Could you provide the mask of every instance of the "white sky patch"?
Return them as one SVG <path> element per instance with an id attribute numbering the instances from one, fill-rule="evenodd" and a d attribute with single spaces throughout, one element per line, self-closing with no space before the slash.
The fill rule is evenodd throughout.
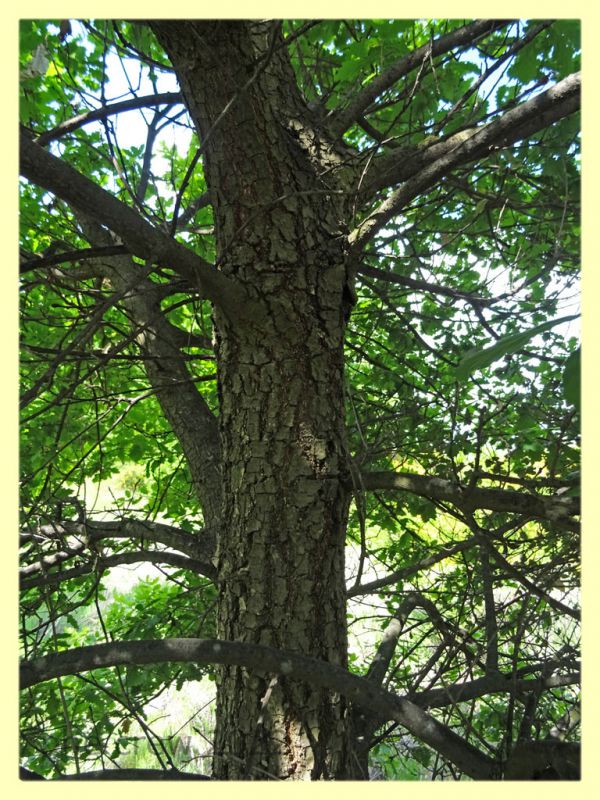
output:
<path id="1" fill-rule="evenodd" d="M 161 72 L 156 74 L 156 90 L 147 76 L 145 70 L 140 71 L 138 61 L 122 58 L 111 52 L 107 57 L 107 73 L 108 79 L 105 85 L 105 89 L 109 104 L 135 96 L 130 87 L 135 89 L 135 95 L 142 96 L 157 93 L 178 92 L 179 88 L 174 74 Z M 120 146 L 126 148 L 145 144 L 148 126 L 154 114 L 154 108 L 137 109 L 111 117 Z M 157 153 L 161 142 L 171 145 L 175 144 L 180 152 L 185 152 L 189 147 L 192 131 L 181 126 L 170 125 L 157 137 L 155 148 Z"/>
<path id="2" fill-rule="evenodd" d="M 155 77 L 155 85 L 149 80 L 147 68 L 134 59 L 122 57 L 111 51 L 106 55 L 106 79 L 104 85 L 105 103 L 109 105 L 135 97 L 158 93 L 179 92 L 179 87 L 174 73 L 157 71 Z M 114 131 L 119 147 L 125 149 L 146 145 L 149 125 L 154 115 L 156 106 L 119 113 L 106 118 Z M 169 168 L 169 162 L 161 154 L 162 144 L 170 148 L 175 146 L 179 154 L 184 154 L 189 150 L 193 131 L 185 125 L 168 124 L 159 133 L 154 143 L 152 168 L 155 174 L 164 174 Z M 86 130 L 99 132 L 104 139 L 105 133 L 102 122 L 93 122 L 86 125 Z M 88 33 L 78 22 L 73 24 L 80 29 L 81 43 L 89 52 Z M 89 103 L 95 98 L 95 108 L 102 107 L 102 99 L 98 94 L 94 95 L 87 90 L 85 99 Z M 162 198 L 175 197 L 175 193 L 169 190 L 167 184 L 161 184 L 161 194 Z M 167 110 L 165 106 L 161 106 L 172 117 L 178 109 L 174 106 Z"/>

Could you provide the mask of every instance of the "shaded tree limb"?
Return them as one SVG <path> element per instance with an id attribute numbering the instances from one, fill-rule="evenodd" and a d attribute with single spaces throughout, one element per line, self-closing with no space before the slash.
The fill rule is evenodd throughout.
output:
<path id="1" fill-rule="evenodd" d="M 112 538 L 118 539 L 129 538 L 136 540 L 149 541 L 165 545 L 186 555 L 190 558 L 209 562 L 213 557 L 216 544 L 214 534 L 205 528 L 196 535 L 163 523 L 127 518 L 122 520 L 95 522 L 89 520 L 85 522 L 65 521 L 41 525 L 34 529 L 21 534 L 21 542 L 25 544 L 34 540 L 40 541 L 61 539 L 66 536 L 76 536 L 84 542 L 95 542 Z"/>
<path id="2" fill-rule="evenodd" d="M 365 676 L 366 680 L 380 687 L 388 670 L 406 620 L 417 603 L 416 593 L 410 593 L 399 606 L 384 630 L 380 643 Z M 365 708 L 352 708 L 352 729 L 354 737 L 354 748 L 361 772 L 365 779 L 368 779 L 368 754 L 373 744 L 373 736 L 378 728 L 383 722 L 378 714 L 374 714 Z"/>
<path id="3" fill-rule="evenodd" d="M 141 665 L 167 662 L 185 662 L 230 664 L 271 673 L 284 675 L 288 678 L 308 682 L 321 688 L 331 689 L 344 695 L 353 703 L 401 724 L 415 736 L 457 765 L 464 773 L 475 779 L 483 780 L 498 777 L 498 764 L 413 703 L 375 686 L 371 682 L 350 673 L 340 667 L 299 654 L 248 643 L 211 640 L 174 638 L 174 639 L 116 642 L 77 648 L 38 658 L 21 664 L 20 672 L 22 689 L 50 679 L 94 669 L 129 664 Z"/>
<path id="4" fill-rule="evenodd" d="M 127 249 L 124 245 L 111 245 L 102 247 L 83 248 L 79 250 L 74 250 L 66 252 L 61 252 L 50 256 L 36 255 L 32 258 L 28 258 L 21 261 L 19 267 L 19 271 L 20 275 L 31 271 L 37 269 L 47 268 L 62 263 L 83 261 L 93 259 L 102 259 L 112 255 L 120 255 L 129 253 Z"/>
<path id="5" fill-rule="evenodd" d="M 20 169 L 23 176 L 46 189 L 108 228 L 119 236 L 133 255 L 171 268 L 199 287 L 202 295 L 223 309 L 226 313 L 238 318 L 258 313 L 259 308 L 256 302 L 250 302 L 245 290 L 237 281 L 222 274 L 212 265 L 146 221 L 132 208 L 119 200 L 87 178 L 61 159 L 51 155 L 25 135 L 20 136 Z"/>
<path id="6" fill-rule="evenodd" d="M 192 201 L 189 204 L 182 213 L 178 216 L 177 223 L 177 227 L 181 228 L 191 221 L 197 212 L 203 208 L 211 204 L 212 200 L 210 192 L 207 190 Z"/>
<path id="7" fill-rule="evenodd" d="M 486 657 L 485 666 L 486 674 L 492 674 L 498 671 L 499 650 L 498 645 L 498 624 L 494 591 L 494 572 L 493 565 L 490 561 L 490 552 L 482 544 L 479 549 L 480 560 L 478 564 L 483 587 L 486 640 Z"/>
<path id="8" fill-rule="evenodd" d="M 208 776 L 192 773 L 188 773 L 177 770 L 166 770 L 139 768 L 110 769 L 56 776 L 52 779 L 48 779 L 21 766 L 20 771 L 20 779 L 25 780 L 77 781 L 96 780 L 108 780 L 113 781 L 130 780 L 139 781 L 150 780 L 154 781 L 159 780 L 181 781 L 194 780 L 212 780 Z"/>
<path id="9" fill-rule="evenodd" d="M 381 686 L 390 664 L 406 620 L 412 611 L 418 604 L 417 592 L 411 592 L 399 606 L 384 631 L 379 645 L 366 674 L 367 679 L 373 681 L 376 685 Z"/>
<path id="10" fill-rule="evenodd" d="M 141 173 L 134 197 L 136 204 L 143 206 L 151 175 L 151 168 L 154 146 L 157 136 L 160 130 L 159 125 L 161 119 L 161 115 L 158 109 L 156 109 L 153 118 L 148 127 L 147 136 L 144 151 L 144 156 L 141 168 Z"/>
<path id="11" fill-rule="evenodd" d="M 215 581 L 217 574 L 217 569 L 211 563 L 197 560 L 178 554 L 162 551 L 144 551 L 125 552 L 95 559 L 91 562 L 64 571 L 48 573 L 44 572 L 40 575 L 31 577 L 23 576 L 20 580 L 21 591 L 43 586 L 49 586 L 92 573 L 99 573 L 117 566 L 142 563 L 163 564 L 181 569 L 185 569 Z"/>
<path id="12" fill-rule="evenodd" d="M 452 684 L 443 688 L 431 689 L 408 695 L 412 702 L 424 708 L 439 708 L 476 699 L 491 694 L 517 692 L 524 696 L 530 692 L 540 692 L 550 689 L 579 683 L 581 679 L 580 672 L 531 679 L 521 679 L 515 680 L 514 676 L 500 673 L 492 674 L 466 682 L 458 684 Z"/>
<path id="13" fill-rule="evenodd" d="M 193 383 L 180 347 L 192 344 L 185 333 L 171 324 L 161 310 L 161 290 L 147 279 L 136 291 L 125 298 L 123 304 L 139 329 L 136 339 L 142 354 L 149 357 L 144 363 L 145 371 L 167 420 L 178 438 L 190 470 L 207 525 L 214 526 L 220 511 L 221 474 L 220 469 L 220 443 L 217 420 L 204 398 Z M 115 288 L 120 289 L 127 283 L 127 278 L 134 266 L 129 256 L 114 256 L 105 264 L 105 276 Z M 93 245 L 109 244 L 110 235 L 96 223 L 80 215 L 82 229 Z"/>
<path id="14" fill-rule="evenodd" d="M 19 778 L 22 780 L 45 780 L 47 779 L 37 773 L 26 768 L 21 766 L 19 770 Z"/>
<path id="15" fill-rule="evenodd" d="M 66 549 L 41 556 L 38 560 L 21 567 L 19 571 L 19 577 L 21 582 L 39 573 L 45 573 L 50 569 L 63 563 L 84 553 L 86 549 L 86 543 L 82 542 L 80 544 Z"/>
<path id="16" fill-rule="evenodd" d="M 506 763 L 504 775 L 504 780 L 580 780 L 580 768 L 581 746 L 577 743 L 552 741 L 533 741 L 523 742 L 516 746 Z"/>
<path id="17" fill-rule="evenodd" d="M 506 131 L 504 140 L 500 137 L 496 145 L 498 149 L 507 146 L 532 133 L 542 130 L 549 125 L 579 108 L 579 92 L 580 88 L 579 73 L 575 73 L 544 92 L 507 111 L 500 117 L 477 128 L 470 128 L 459 131 L 440 141 L 430 143 L 426 140 L 415 147 L 400 147 L 375 158 L 365 179 L 363 191 L 365 196 L 372 196 L 376 191 L 405 181 L 419 173 L 438 159 L 442 158 L 455 151 L 479 132 L 493 133 L 498 130 L 493 128 L 509 114 L 514 126 L 512 130 Z M 530 104 L 540 100 L 539 117 L 535 113 L 529 114 Z M 458 164 L 472 160 L 465 151 L 461 151 Z M 571 80 L 577 78 L 575 87 Z M 566 96 L 560 97 L 566 88 Z M 519 115 L 525 118 L 519 121 Z M 484 150 L 483 155 L 489 154 Z"/>

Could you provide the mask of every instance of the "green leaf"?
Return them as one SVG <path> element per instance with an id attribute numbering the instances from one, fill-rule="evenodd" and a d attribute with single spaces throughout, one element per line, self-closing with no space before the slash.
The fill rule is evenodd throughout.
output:
<path id="1" fill-rule="evenodd" d="M 419 763 L 426 767 L 428 767 L 431 762 L 432 755 L 432 751 L 428 748 L 424 746 L 420 745 L 412 749 L 411 753 L 416 759 Z"/>
<path id="2" fill-rule="evenodd" d="M 579 348 L 571 354 L 566 361 L 563 373 L 563 389 L 566 400 L 573 405 L 580 412 L 580 399 L 581 393 L 580 389 L 581 371 L 581 348 Z"/>
<path id="3" fill-rule="evenodd" d="M 521 332 L 503 337 L 490 347 L 484 349 L 474 348 L 465 353 L 455 370 L 455 376 L 458 381 L 464 381 L 470 374 L 476 370 L 484 369 L 503 356 L 511 354 L 521 349 L 532 338 L 536 335 L 552 328 L 561 323 L 575 319 L 577 314 L 548 321 Z"/>

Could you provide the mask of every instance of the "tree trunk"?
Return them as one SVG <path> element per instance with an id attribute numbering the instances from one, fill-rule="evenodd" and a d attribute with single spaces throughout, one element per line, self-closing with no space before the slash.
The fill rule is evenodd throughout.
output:
<path id="1" fill-rule="evenodd" d="M 260 329 L 243 329 L 219 319 L 217 329 L 224 496 L 230 499 L 224 508 L 218 551 L 220 586 L 219 635 L 225 639 L 250 641 L 301 652 L 341 665 L 346 665 L 344 547 L 347 501 L 341 483 L 346 465 L 343 435 L 341 335 L 332 338 L 322 318 L 328 292 L 307 291 L 308 273 L 316 272 L 314 264 L 298 264 L 296 278 L 273 304 L 272 313 Z M 253 767 L 281 777 L 336 777 L 344 762 L 344 710 L 341 701 L 307 687 L 289 686 L 283 680 L 266 695 L 267 679 L 240 674 L 236 668 L 224 668 L 217 703 L 218 730 L 216 736 L 217 776 L 230 778 L 251 777 Z M 281 301 L 288 296 L 287 312 Z"/>
<path id="2" fill-rule="evenodd" d="M 348 299 L 340 193 L 331 174 L 321 175 L 326 147 L 307 123 L 307 109 L 299 97 L 277 24 L 226 22 L 158 22 L 152 26 L 170 56 L 205 149 L 206 176 L 213 199 L 220 269 L 241 279 L 264 311 L 254 319 L 234 319 L 216 310 L 214 318 L 219 391 L 223 506 L 218 548 L 219 590 L 218 635 L 224 639 L 259 643 L 296 651 L 346 667 L 347 657 L 344 554 L 348 501 L 346 490 L 347 460 L 344 429 L 343 338 Z M 342 699 L 327 692 L 223 666 L 218 684 L 214 774 L 219 779 L 327 779 L 349 777 L 348 712 Z"/>

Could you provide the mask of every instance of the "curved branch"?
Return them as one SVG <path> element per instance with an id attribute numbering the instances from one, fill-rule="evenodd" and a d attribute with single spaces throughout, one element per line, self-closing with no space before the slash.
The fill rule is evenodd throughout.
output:
<path id="1" fill-rule="evenodd" d="M 177 770 L 167 770 L 136 768 L 110 769 L 79 773 L 57 776 L 51 779 L 47 779 L 42 776 L 23 767 L 20 767 L 20 779 L 25 780 L 79 781 L 94 780 L 108 780 L 112 781 L 129 780 L 141 781 L 148 780 L 154 781 L 159 780 L 184 781 L 191 780 L 211 780 L 209 776 L 193 773 L 188 773 Z"/>
<path id="2" fill-rule="evenodd" d="M 99 522 L 82 522 L 66 521 L 41 525 L 32 531 L 27 531 L 20 534 L 21 545 L 34 541 L 40 544 L 46 541 L 63 541 L 67 536 L 79 540 L 77 544 L 65 547 L 61 551 L 45 554 L 20 569 L 20 589 L 24 591 L 42 586 L 53 586 L 68 580 L 121 565 L 145 562 L 156 564 L 163 564 L 191 571 L 216 582 L 217 571 L 213 563 L 216 545 L 214 534 L 206 528 L 196 535 L 162 523 L 131 519 L 117 521 Z M 166 545 L 180 553 L 156 550 L 139 550 L 98 557 L 97 543 L 106 539 L 121 539 L 125 538 Z M 48 571 L 69 560 L 87 554 L 92 557 L 88 562 L 69 569 L 53 572 Z"/>
<path id="3" fill-rule="evenodd" d="M 203 530 L 193 534 L 167 524 L 131 518 L 124 518 L 119 520 L 95 522 L 94 521 L 78 522 L 68 520 L 38 526 L 35 530 L 23 532 L 20 537 L 22 545 L 36 539 L 38 541 L 61 539 L 66 536 L 74 536 L 80 538 L 82 542 L 94 543 L 103 539 L 116 538 L 127 538 L 163 544 L 192 558 L 202 561 L 210 561 L 214 555 L 215 539 L 211 532 Z"/>
<path id="4" fill-rule="evenodd" d="M 51 155 L 25 135 L 20 136 L 20 173 L 27 179 L 46 189 L 116 233 L 122 240 L 133 255 L 171 268 L 199 287 L 204 297 L 210 300 L 235 319 L 258 313 L 257 304 L 250 301 L 242 285 L 221 273 L 213 266 L 145 220 L 135 210 L 119 200 L 60 159 Z"/>
<path id="5" fill-rule="evenodd" d="M 163 564 L 181 569 L 185 569 L 213 580 L 217 578 L 217 570 L 211 563 L 195 560 L 178 554 L 161 551 L 146 551 L 126 552 L 104 557 L 68 570 L 43 574 L 31 577 L 25 575 L 21 576 L 20 585 L 21 590 L 27 590 L 42 586 L 48 586 L 93 573 L 100 573 L 116 566 L 142 563 Z"/>
<path id="6" fill-rule="evenodd" d="M 180 92 L 168 92 L 142 96 L 106 105 L 94 110 L 83 113 L 61 123 L 54 128 L 41 134 L 35 138 L 36 144 L 43 146 L 94 121 L 100 120 L 127 111 L 148 107 L 163 105 L 174 105 L 182 102 L 182 96 Z"/>
<path id="7" fill-rule="evenodd" d="M 284 676 L 343 694 L 354 704 L 402 724 L 408 731 L 454 763 L 466 774 L 475 779 L 490 779 L 497 776 L 497 764 L 447 727 L 439 722 L 414 703 L 379 688 L 369 681 L 354 675 L 340 667 L 295 653 L 284 651 L 261 645 L 229 641 L 174 638 L 174 639 L 115 642 L 72 649 L 20 664 L 21 689 L 50 679 L 94 669 L 130 664 L 141 665 L 165 662 L 185 662 L 229 664 Z"/>
<path id="8" fill-rule="evenodd" d="M 67 262 L 78 262 L 93 259 L 103 259 L 108 256 L 128 253 L 127 247 L 121 245 L 113 245 L 104 247 L 86 248 L 67 252 L 63 252 L 50 256 L 36 255 L 32 258 L 28 258 L 21 261 L 19 267 L 19 274 L 21 275 L 30 271 L 42 268 L 47 268 L 59 264 Z"/>
<path id="9" fill-rule="evenodd" d="M 192 345 L 192 338 L 186 339 L 186 333 L 172 325 L 161 311 L 161 291 L 148 279 L 135 294 L 131 294 L 125 299 L 124 304 L 140 332 L 136 339 L 145 360 L 145 370 L 163 412 L 178 439 L 188 464 L 207 524 L 213 528 L 220 512 L 221 477 L 220 468 L 220 445 L 217 420 L 205 399 L 194 384 L 180 348 Z M 130 256 L 114 256 L 106 266 L 106 277 L 115 288 L 120 289 L 127 285 L 127 277 L 134 267 Z M 80 224 L 87 238 L 94 246 L 108 244 L 109 236 L 100 226 L 80 214 Z"/>

